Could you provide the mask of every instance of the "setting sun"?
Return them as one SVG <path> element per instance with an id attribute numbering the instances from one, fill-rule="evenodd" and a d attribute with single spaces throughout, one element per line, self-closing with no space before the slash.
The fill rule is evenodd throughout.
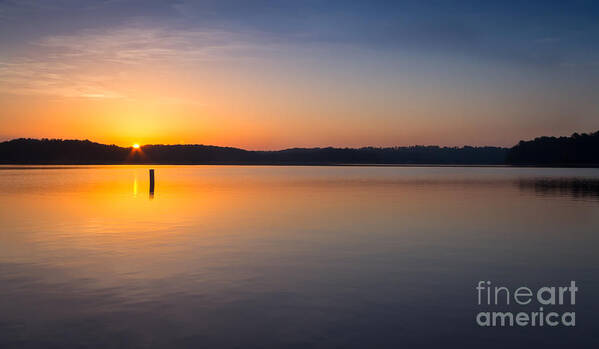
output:
<path id="1" fill-rule="evenodd" d="M 136 143 L 131 146 L 135 149 L 139 149 L 140 147 L 140 145 Z"/>

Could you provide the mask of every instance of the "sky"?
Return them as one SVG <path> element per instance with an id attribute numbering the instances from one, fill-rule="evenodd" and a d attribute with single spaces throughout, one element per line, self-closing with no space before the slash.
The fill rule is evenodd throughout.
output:
<path id="1" fill-rule="evenodd" d="M 20 137 L 84 139 L 123 146 L 162 143 L 208 144 L 255 149 L 328 146 L 349 147 L 374 146 L 438 145 L 452 146 L 473 145 L 512 146 L 522 139 L 599 131 L 599 1 L 314 1 L 212 0 L 208 1 L 122 0 L 0 1 L 0 141 Z"/>

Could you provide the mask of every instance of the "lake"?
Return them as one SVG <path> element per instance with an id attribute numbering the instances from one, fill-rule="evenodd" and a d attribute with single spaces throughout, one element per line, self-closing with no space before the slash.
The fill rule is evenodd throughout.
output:
<path id="1" fill-rule="evenodd" d="M 599 347 L 599 169 L 566 169 L 493 167 L 225 166 L 153 166 L 157 177 L 154 194 L 149 193 L 148 166 L 1 166 L 0 177 L 0 348 L 439 348 L 443 347 L 526 348 Z M 478 312 L 499 309 L 538 311 L 539 306 L 482 306 L 477 303 L 477 284 L 482 280 L 510 288 L 569 285 L 574 279 L 578 288 L 575 305 L 544 306 L 545 311 L 576 312 L 576 326 L 481 327 L 477 322 Z"/>

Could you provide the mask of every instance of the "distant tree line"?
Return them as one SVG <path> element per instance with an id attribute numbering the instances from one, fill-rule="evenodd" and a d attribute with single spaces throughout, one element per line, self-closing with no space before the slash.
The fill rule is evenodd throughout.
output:
<path id="1" fill-rule="evenodd" d="M 570 166 L 582 165 L 593 166 L 599 166 L 599 130 L 598 132 L 587 134 L 581 134 L 575 133 L 568 137 L 540 137 L 530 141 L 521 141 L 507 152 L 506 161 L 508 164 L 519 165 L 537 165 Z"/>
<path id="2" fill-rule="evenodd" d="M 112 145 L 105 145 L 89 141 L 50 139 L 26 139 L 22 138 L 0 143 L 0 162 L 5 163 L 42 164 L 46 163 L 69 164 L 120 163 L 127 157 L 128 149 Z"/>
<path id="3" fill-rule="evenodd" d="M 361 148 L 295 148 L 277 151 L 249 151 L 237 148 L 200 145 L 144 145 L 139 150 L 111 145 L 105 145 L 89 141 L 49 139 L 16 139 L 0 143 L 0 163 L 29 164 L 124 164 L 147 163 L 182 164 L 490 164 L 503 164 L 507 148 L 493 147 L 453 147 L 421 146 L 378 148 L 371 147 Z"/>
<path id="4" fill-rule="evenodd" d="M 295 148 L 277 151 L 250 151 L 237 148 L 202 145 L 146 145 L 136 149 L 96 143 L 88 140 L 32 139 L 16 139 L 0 143 L 0 163 L 9 164 L 125 164 L 148 163 L 175 164 L 430 164 L 453 165 L 498 165 L 502 164 L 521 165 L 566 166 L 599 166 L 599 131 L 591 134 L 574 134 L 570 137 L 542 137 L 529 141 L 521 141 L 513 148 L 489 147 L 445 147 L 433 146 L 341 148 Z"/>

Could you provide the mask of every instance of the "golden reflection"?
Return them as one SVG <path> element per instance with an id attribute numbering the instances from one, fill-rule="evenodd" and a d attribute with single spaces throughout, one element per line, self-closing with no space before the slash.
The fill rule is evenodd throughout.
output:
<path id="1" fill-rule="evenodd" d="M 551 221 L 532 222 L 529 210 L 521 209 L 539 206 L 536 196 L 522 196 L 518 188 L 510 182 L 472 184 L 435 182 L 427 183 L 415 182 L 420 169 L 348 168 L 219 166 L 156 166 L 160 181 L 160 201 L 134 195 L 149 185 L 148 166 L 106 166 L 55 170 L 4 170 L 0 175 L 0 235 L 4 239 L 0 249 L 0 261 L 36 262 L 36 256 L 53 256 L 74 264 L 83 263 L 82 255 L 99 258 L 109 280 L 114 271 L 127 272 L 145 269 L 144 277 L 160 277 L 180 272 L 189 258 L 203 258 L 202 263 L 210 263 L 217 251 L 246 251 L 254 249 L 256 238 L 289 239 L 305 239 L 308 234 L 318 234 L 318 240 L 325 244 L 366 234 L 400 235 L 405 243 L 438 238 L 449 232 L 466 246 L 475 242 L 470 233 L 492 226 L 501 231 L 519 233 L 533 222 L 538 232 L 562 234 L 562 229 Z M 558 216 L 563 224 L 584 221 L 594 224 L 599 219 L 595 209 L 583 203 L 561 204 L 559 200 L 541 202 L 547 215 Z M 397 181 L 399 171 L 406 177 L 413 172 L 412 180 Z M 174 254 L 181 258 L 160 258 Z M 89 275 L 87 263 L 81 269 Z M 131 196 L 131 176 L 135 179 Z M 513 224 L 522 228 L 513 231 Z M 370 173 L 381 173 L 369 178 Z"/>
<path id="2" fill-rule="evenodd" d="M 138 183 L 137 176 L 134 177 L 133 186 L 133 196 L 136 197 L 137 197 L 138 191 Z"/>

